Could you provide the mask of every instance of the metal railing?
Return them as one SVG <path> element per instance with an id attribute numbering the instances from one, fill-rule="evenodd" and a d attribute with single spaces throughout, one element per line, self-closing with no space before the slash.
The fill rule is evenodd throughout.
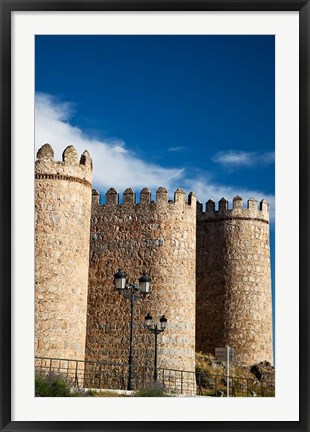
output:
<path id="1" fill-rule="evenodd" d="M 229 395 L 232 397 L 275 397 L 275 381 L 260 381 L 256 379 L 235 376 L 227 378 L 227 376 L 217 374 L 217 375 L 201 372 L 196 372 L 197 391 L 197 395 L 204 396 L 212 396 L 223 397 L 227 396 L 227 379 L 229 386 Z"/>
<path id="2" fill-rule="evenodd" d="M 36 357 L 35 362 L 36 372 L 46 374 L 59 374 L 69 379 L 73 387 L 80 388 L 87 388 L 119 390 L 126 390 L 128 382 L 128 364 L 112 362 L 102 362 L 75 360 L 56 358 Z M 159 368 L 158 371 L 158 382 L 161 383 L 168 393 L 178 395 L 227 397 L 227 376 L 220 374 L 211 374 L 199 371 L 189 371 Z M 255 379 L 238 377 L 234 376 L 229 378 L 229 394 L 233 397 L 270 397 L 275 396 L 275 383 L 271 381 L 259 381 Z M 134 388 L 139 389 L 144 387 L 153 382 L 154 369 L 147 366 L 134 366 Z"/>

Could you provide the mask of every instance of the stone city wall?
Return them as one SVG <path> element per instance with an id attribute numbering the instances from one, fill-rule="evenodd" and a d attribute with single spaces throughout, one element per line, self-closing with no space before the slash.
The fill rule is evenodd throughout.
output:
<path id="1" fill-rule="evenodd" d="M 93 191 L 88 305 L 86 359 L 127 363 L 129 353 L 130 303 L 114 287 L 114 275 L 120 268 L 127 273 L 130 283 L 138 284 L 138 280 L 144 271 L 148 272 L 151 278 L 152 293 L 144 299 L 137 302 L 135 308 L 134 351 L 134 361 L 136 365 L 154 366 L 154 336 L 145 328 L 144 318 L 149 312 L 156 323 L 164 313 L 168 321 L 168 328 L 158 336 L 158 367 L 191 370 L 195 370 L 195 265 L 196 243 L 196 200 L 192 192 L 187 199 L 184 191 L 179 189 L 175 192 L 174 201 L 168 201 L 168 192 L 163 188 L 159 188 L 156 193 L 156 201 L 151 201 L 151 192 L 146 188 L 141 191 L 139 203 L 136 203 L 134 192 L 129 188 L 124 192 L 122 204 L 119 204 L 119 196 L 113 188 L 107 191 L 105 205 L 100 205 L 100 197 L 97 191 Z"/>
<path id="2" fill-rule="evenodd" d="M 242 208 L 242 200 L 239 196 L 233 199 L 233 208 L 229 210 L 227 201 L 223 198 L 219 203 L 219 210 L 216 212 L 214 201 L 208 200 L 205 213 L 202 209 L 202 205 L 198 203 L 197 218 L 197 273 L 196 294 L 196 347 L 197 351 L 214 353 L 216 347 L 223 347 L 227 344 L 235 349 L 236 361 L 240 363 L 249 365 L 265 360 L 273 362 L 272 337 L 272 314 L 269 231 L 269 211 L 268 204 L 263 200 L 257 209 L 257 201 L 252 198 L 248 200 L 246 209 Z"/>
<path id="3" fill-rule="evenodd" d="M 62 162 L 54 161 L 54 153 L 52 147 L 47 143 L 38 151 L 35 166 L 35 243 L 35 277 L 36 281 L 35 304 L 35 356 L 74 359 L 83 360 L 85 356 L 85 346 L 89 256 L 89 245 L 91 193 L 92 162 L 87 150 L 83 153 L 79 162 L 76 150 L 71 146 L 67 147 L 63 154 Z"/>
<path id="4" fill-rule="evenodd" d="M 36 259 L 35 266 L 36 288 L 35 356 L 109 362 L 124 364 L 128 363 L 130 324 L 130 303 L 114 287 L 113 278 L 119 268 L 126 272 L 130 283 L 138 284 L 139 277 L 146 271 L 150 274 L 152 293 L 135 304 L 134 364 L 152 368 L 154 361 L 154 336 L 144 326 L 144 316 L 150 312 L 156 324 L 163 314 L 168 320 L 168 328 L 158 336 L 158 368 L 195 371 L 195 350 L 208 353 L 227 344 L 235 349 L 237 363 L 250 365 L 265 360 L 273 362 L 272 339 L 272 316 L 268 204 L 263 199 L 258 206 L 256 199 L 250 198 L 245 209 L 239 196 L 234 198 L 232 209 L 228 209 L 228 202 L 222 198 L 216 211 L 214 201 L 208 200 L 205 212 L 193 193 L 186 197 L 184 190 L 178 189 L 174 195 L 174 200 L 168 200 L 168 192 L 160 187 L 153 202 L 149 189 L 143 188 L 138 204 L 132 189 L 126 189 L 120 205 L 118 193 L 113 189 L 108 190 L 103 206 L 97 191 L 91 192 L 92 161 L 86 150 L 79 160 L 75 149 L 71 145 L 64 151 L 62 162 L 54 161 L 53 149 L 46 143 L 37 153 L 35 175 Z"/>

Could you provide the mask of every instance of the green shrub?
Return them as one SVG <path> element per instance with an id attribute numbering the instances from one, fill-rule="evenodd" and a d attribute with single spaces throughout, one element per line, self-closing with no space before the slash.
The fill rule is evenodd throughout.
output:
<path id="1" fill-rule="evenodd" d="M 47 374 L 37 373 L 35 376 L 35 397 L 65 397 L 78 396 L 78 393 L 71 393 L 71 384 L 67 377 L 60 374 L 53 373 Z"/>
<path id="2" fill-rule="evenodd" d="M 97 391 L 93 389 L 89 389 L 87 392 L 88 396 L 90 396 L 94 397 L 98 396 L 98 392 Z"/>
<path id="3" fill-rule="evenodd" d="M 152 382 L 141 388 L 135 391 L 134 396 L 141 397 L 167 397 L 168 395 L 166 394 L 165 387 L 160 383 Z"/>

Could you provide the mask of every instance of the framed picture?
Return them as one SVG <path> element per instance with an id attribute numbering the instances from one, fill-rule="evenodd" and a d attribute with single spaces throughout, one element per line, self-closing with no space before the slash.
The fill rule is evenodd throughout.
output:
<path id="1" fill-rule="evenodd" d="M 309 430 L 309 375 L 308 298 L 309 1 L 64 2 L 50 1 L 26 2 L 1 1 L 2 57 L 1 430 Z M 35 390 L 35 374 L 65 368 L 75 373 L 76 388 L 81 379 L 90 381 L 82 387 L 108 388 L 98 365 L 109 364 L 124 380 L 122 396 L 135 395 L 139 397 L 44 397 Z M 65 185 L 58 202 L 41 202 L 40 188 L 58 177 L 63 183 L 73 181 L 77 194 L 92 197 L 91 227 L 85 226 L 87 206 L 82 205 L 71 223 L 67 216 L 78 206 Z M 227 287 L 227 276 L 223 269 L 227 254 L 238 264 L 237 276 L 224 305 L 226 339 L 216 333 L 224 322 L 217 310 L 222 294 L 217 291 L 205 307 L 204 289 L 220 285 L 218 279 Z M 238 363 L 248 374 L 259 361 L 265 373 L 276 370 L 274 384 L 246 388 L 237 375 L 229 378 L 229 364 L 236 373 Z M 150 381 L 161 382 L 165 398 L 143 398 L 143 393 L 135 393 L 137 376 L 136 358 L 143 359 L 144 377 L 150 372 Z M 71 280 L 67 296 L 61 295 L 48 279 L 47 266 L 52 276 L 54 264 L 61 266 L 61 255 L 72 249 L 74 256 L 59 287 Z M 58 220 L 58 243 L 41 247 L 40 242 L 49 228 L 44 209 L 49 208 L 49 218 L 58 218 L 54 205 L 67 206 L 62 228 Z M 211 372 L 197 369 L 205 353 L 214 351 L 215 360 L 226 365 L 219 387 Z M 221 229 L 205 228 L 216 220 L 224 224 L 226 254 L 222 262 L 223 248 L 211 248 L 221 240 Z M 130 221 L 147 219 L 142 227 L 130 222 L 130 229 L 135 230 L 134 243 L 128 244 L 126 230 Z M 235 246 L 241 238 L 248 245 L 246 254 L 226 245 L 229 238 Z M 77 297 L 86 286 L 87 305 L 78 305 Z M 108 259 L 102 260 L 102 239 L 108 244 Z M 79 235 L 66 243 L 67 232 L 71 228 Z M 196 265 L 200 276 L 191 284 L 191 276 Z M 51 296 L 52 309 L 46 309 L 45 295 Z M 252 243 L 258 240 L 268 252 L 262 252 Z M 80 278 L 90 275 L 84 288 L 80 288 Z M 56 316 L 52 327 L 44 315 Z M 49 164 L 56 169 L 52 174 L 44 171 Z M 82 167 L 75 172 L 77 153 Z M 269 227 L 271 244 L 271 278 L 270 278 Z M 69 172 L 62 172 L 62 164 L 70 166 Z M 249 337 L 245 350 L 240 340 Z M 87 269 L 79 258 L 86 255 Z M 138 234 L 150 229 L 149 237 Z M 139 204 L 134 194 L 141 190 Z M 58 351 L 59 338 L 66 337 Z M 87 249 L 90 235 L 90 262 Z M 266 276 L 254 279 L 259 271 Z M 207 243 L 209 254 L 202 253 Z M 203 396 L 227 396 L 227 399 Z"/>

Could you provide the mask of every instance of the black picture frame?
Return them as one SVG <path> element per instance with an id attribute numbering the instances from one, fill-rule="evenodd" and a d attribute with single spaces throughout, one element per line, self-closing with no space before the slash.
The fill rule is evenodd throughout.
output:
<path id="1" fill-rule="evenodd" d="M 186 430 L 230 431 L 234 430 L 265 431 L 273 430 L 310 431 L 309 412 L 309 273 L 309 168 L 310 161 L 308 147 L 309 143 L 309 76 L 310 72 L 309 43 L 309 33 L 310 11 L 309 1 L 299 0 L 170 0 L 101 0 L 93 1 L 77 0 L 69 1 L 53 0 L 22 0 L 18 1 L 0 0 L 1 38 L 1 115 L 0 119 L 1 139 L 0 153 L 1 167 L 1 281 L 0 299 L 1 317 L 0 348 L 1 352 L 0 381 L 0 396 L 1 410 L 0 417 L 1 431 L 67 431 L 71 430 L 98 431 L 116 431 L 151 430 L 155 431 Z M 16 11 L 123 11 L 299 11 L 300 36 L 299 55 L 300 79 L 299 125 L 300 135 L 299 147 L 300 187 L 299 191 L 300 201 L 300 262 L 300 298 L 299 303 L 300 353 L 299 408 L 300 420 L 288 422 L 282 421 L 225 422 L 221 421 L 213 422 L 162 422 L 123 422 L 119 421 L 111 422 L 59 422 L 11 421 L 11 211 L 11 63 L 11 12 Z"/>

